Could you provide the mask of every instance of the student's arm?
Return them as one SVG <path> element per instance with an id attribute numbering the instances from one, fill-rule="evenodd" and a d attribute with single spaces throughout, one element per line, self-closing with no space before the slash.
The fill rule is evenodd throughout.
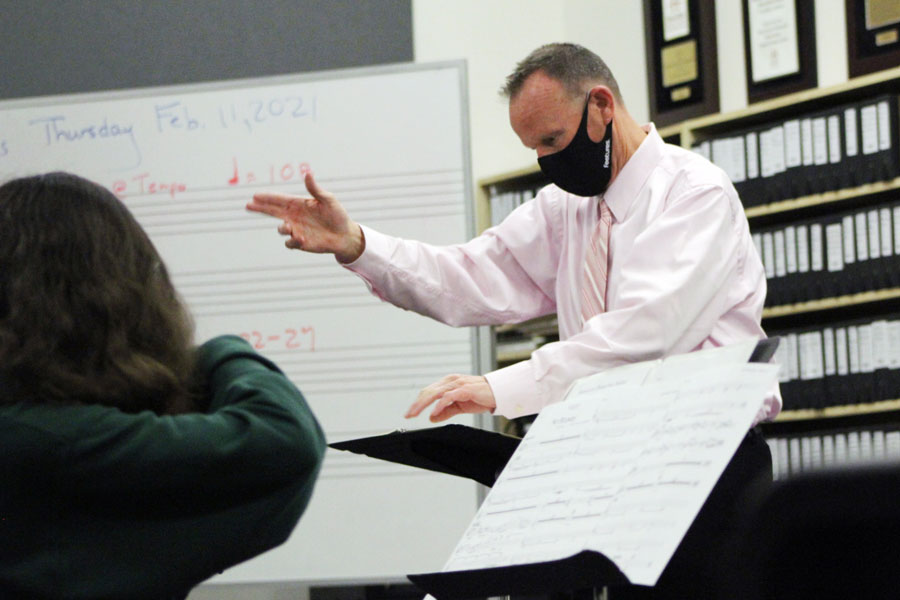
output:
<path id="1" fill-rule="evenodd" d="M 102 407 L 67 407 L 60 410 L 73 412 L 69 455 L 65 469 L 60 475 L 75 493 L 88 494 L 154 492 L 162 490 L 175 495 L 181 490 L 205 489 L 210 493 L 225 493 L 236 486 L 276 486 L 314 479 L 324 454 L 325 442 L 322 431 L 300 392 L 272 363 L 254 352 L 246 341 L 232 336 L 213 339 L 198 350 L 199 375 L 207 384 L 210 402 L 207 414 L 189 414 L 161 417 L 149 412 L 133 415 Z M 91 419 L 76 418 L 78 410 L 91 412 Z"/>

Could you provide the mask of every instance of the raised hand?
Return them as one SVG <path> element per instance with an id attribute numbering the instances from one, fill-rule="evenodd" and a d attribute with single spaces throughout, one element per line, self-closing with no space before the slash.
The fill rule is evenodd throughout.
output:
<path id="1" fill-rule="evenodd" d="M 312 197 L 297 196 L 272 192 L 256 193 L 246 207 L 249 211 L 262 213 L 283 220 L 282 224 L 278 227 L 278 232 L 289 237 L 285 242 L 286 247 L 316 253 L 333 253 L 341 263 L 348 263 L 357 259 L 362 253 L 365 247 L 365 241 L 360 227 L 351 219 L 346 211 L 332 194 L 322 189 L 316 182 L 312 173 L 307 173 L 304 180 L 306 188 Z"/>

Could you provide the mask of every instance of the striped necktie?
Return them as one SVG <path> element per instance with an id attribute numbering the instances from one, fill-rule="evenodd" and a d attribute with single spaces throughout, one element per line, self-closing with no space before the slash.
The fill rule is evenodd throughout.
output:
<path id="1" fill-rule="evenodd" d="M 606 309 L 606 297 L 608 266 L 608 250 L 609 238 L 612 221 L 612 215 L 604 199 L 600 201 L 600 217 L 596 228 L 591 237 L 590 244 L 586 251 L 583 283 L 582 290 L 582 315 L 585 322 Z"/>

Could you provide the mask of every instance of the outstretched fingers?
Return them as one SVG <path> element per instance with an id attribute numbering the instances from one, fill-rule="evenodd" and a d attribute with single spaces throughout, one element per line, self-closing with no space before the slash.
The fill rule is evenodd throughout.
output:
<path id="1" fill-rule="evenodd" d="M 247 211 L 262 213 L 277 218 L 284 219 L 287 217 L 291 203 L 297 197 L 271 192 L 261 192 L 253 195 L 252 199 L 246 206 Z"/>
<path id="2" fill-rule="evenodd" d="M 450 389 L 450 383 L 454 376 L 446 376 L 440 380 L 427 386 L 421 390 L 416 400 L 409 408 L 405 416 L 407 418 L 412 418 L 419 415 L 423 410 L 442 396 L 444 392 Z"/>

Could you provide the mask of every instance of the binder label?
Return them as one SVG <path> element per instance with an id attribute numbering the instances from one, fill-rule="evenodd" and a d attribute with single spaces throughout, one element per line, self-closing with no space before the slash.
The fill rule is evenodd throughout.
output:
<path id="1" fill-rule="evenodd" d="M 798 271 L 801 273 L 807 273 L 810 269 L 809 244 L 808 239 L 808 229 L 806 225 L 798 225 L 797 230 Z"/>
<path id="2" fill-rule="evenodd" d="M 802 157 L 802 164 L 805 166 L 810 166 L 814 164 L 813 144 L 812 123 L 811 118 L 801 119 L 801 133 L 802 141 L 801 145 Z"/>
<path id="3" fill-rule="evenodd" d="M 881 257 L 880 226 L 878 211 L 876 210 L 872 210 L 867 213 L 869 244 L 869 257 L 872 259 L 877 259 Z"/>
<path id="4" fill-rule="evenodd" d="M 827 266 L 829 272 L 833 272 L 843 270 L 844 265 L 843 260 L 843 252 L 842 243 L 843 235 L 841 222 L 827 225 L 826 230 Z"/>
<path id="5" fill-rule="evenodd" d="M 802 162 L 800 124 L 799 120 L 793 120 L 784 123 L 785 151 L 785 159 L 786 167 L 789 168 L 801 166 Z"/>
<path id="6" fill-rule="evenodd" d="M 838 375 L 844 376 L 849 374 L 849 359 L 848 348 L 847 329 L 842 327 L 835 330 L 835 345 L 837 369 Z"/>
<path id="7" fill-rule="evenodd" d="M 840 119 L 838 115 L 833 115 L 828 117 L 829 159 L 830 163 L 835 164 L 840 163 L 841 159 L 841 147 L 840 124 Z"/>
<path id="8" fill-rule="evenodd" d="M 818 223 L 813 223 L 810 228 L 811 269 L 815 272 L 823 270 L 823 252 L 822 225 Z"/>
<path id="9" fill-rule="evenodd" d="M 881 251 L 881 256 L 888 257 L 893 254 L 892 220 L 890 208 L 879 208 L 880 233 Z"/>
<path id="10" fill-rule="evenodd" d="M 857 127 L 856 108 L 849 108 L 844 111 L 845 145 L 845 152 L 848 157 L 852 157 L 858 155 Z"/>
<path id="11" fill-rule="evenodd" d="M 843 217 L 842 222 L 843 237 L 844 263 L 849 264 L 855 262 L 854 224 L 852 216 L 848 215 Z"/>
<path id="12" fill-rule="evenodd" d="M 797 260 L 797 252 L 796 229 L 794 226 L 789 226 L 784 231 L 784 237 L 786 264 L 787 273 L 791 274 L 796 273 L 798 269 Z"/>
<path id="13" fill-rule="evenodd" d="M 832 376 L 837 374 L 837 369 L 835 357 L 835 351 L 834 330 L 831 328 L 827 328 L 822 331 L 823 343 L 824 365 L 824 372 L 826 376 Z"/>
<path id="14" fill-rule="evenodd" d="M 759 175 L 759 160 L 758 139 L 756 131 L 746 135 L 745 140 L 747 166 L 746 173 L 748 179 L 756 179 Z"/>
<path id="15" fill-rule="evenodd" d="M 891 149 L 891 129 L 889 105 L 887 101 L 883 101 L 878 104 L 878 128 L 879 150 L 883 151 Z"/>
<path id="16" fill-rule="evenodd" d="M 872 154 L 878 151 L 879 145 L 878 119 L 875 105 L 862 107 L 860 113 L 863 155 L 867 155 Z"/>
<path id="17" fill-rule="evenodd" d="M 869 260 L 869 247 L 867 231 L 867 221 L 865 213 L 860 212 L 855 215 L 856 235 L 856 240 L 857 258 L 861 261 Z"/>
<path id="18" fill-rule="evenodd" d="M 774 233 L 775 267 L 775 273 L 776 277 L 783 277 L 787 274 L 785 244 L 785 237 L 783 231 L 779 230 Z"/>
<path id="19" fill-rule="evenodd" d="M 828 163 L 828 150 L 826 122 L 825 117 L 814 118 L 812 123 L 813 133 L 813 153 L 814 163 L 817 167 Z"/>

